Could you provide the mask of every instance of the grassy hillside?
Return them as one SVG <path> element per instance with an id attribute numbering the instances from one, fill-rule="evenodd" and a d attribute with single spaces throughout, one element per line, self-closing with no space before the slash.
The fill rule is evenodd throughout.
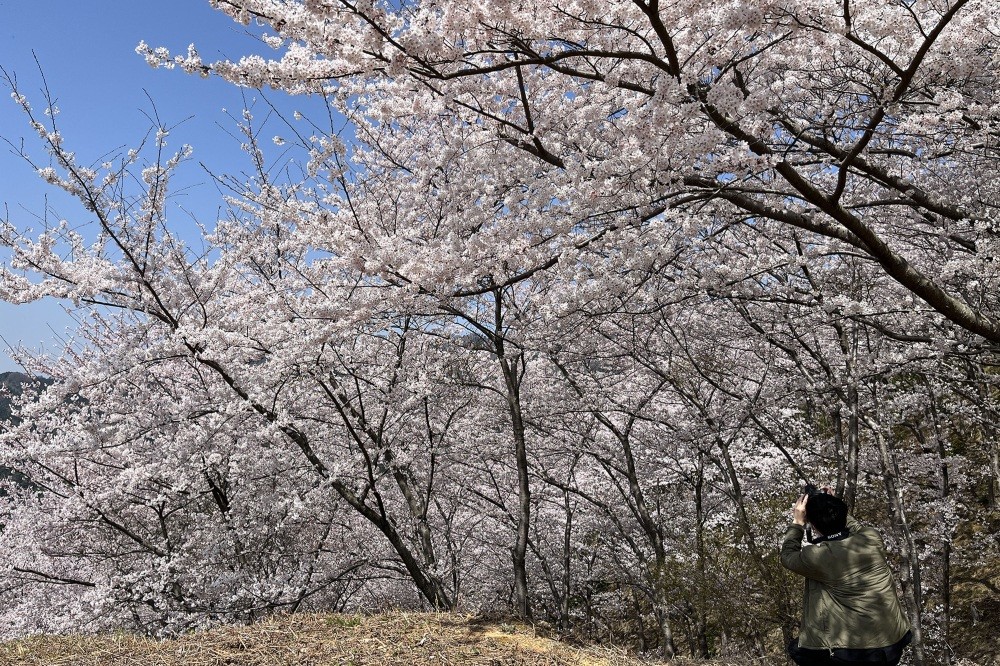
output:
<path id="1" fill-rule="evenodd" d="M 159 642 L 130 635 L 39 637 L 0 644 L 1 665 L 92 666 L 384 666 L 392 665 L 419 666 L 467 665 L 472 666 L 639 666 L 642 662 L 610 649 L 573 647 L 539 635 L 529 626 L 484 622 L 467 616 L 444 614 L 395 613 L 375 616 L 335 615 L 298 615 L 281 617 L 251 626 L 221 627 Z"/>

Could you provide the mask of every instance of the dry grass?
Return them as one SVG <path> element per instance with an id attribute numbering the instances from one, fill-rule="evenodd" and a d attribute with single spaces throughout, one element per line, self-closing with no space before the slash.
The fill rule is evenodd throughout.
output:
<path id="1" fill-rule="evenodd" d="M 336 615 L 301 615 L 285 616 L 251 626 L 229 626 L 186 635 L 176 639 L 155 641 L 127 634 L 96 636 L 42 636 L 0 644 L 0 664 L 14 666 L 294 666 L 447 666 L 639 666 L 642 662 L 610 649 L 574 647 L 536 634 L 530 626 L 482 622 L 463 615 L 419 613 L 393 613 L 374 616 Z"/>

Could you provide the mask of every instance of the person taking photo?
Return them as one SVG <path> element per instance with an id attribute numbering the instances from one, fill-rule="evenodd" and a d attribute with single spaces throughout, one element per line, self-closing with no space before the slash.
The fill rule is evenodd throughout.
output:
<path id="1" fill-rule="evenodd" d="M 847 505 L 825 488 L 821 491 L 807 485 L 805 494 L 799 497 L 792 510 L 792 522 L 784 536 L 780 552 L 781 565 L 805 578 L 805 586 L 800 634 L 788 646 L 789 657 L 800 666 L 824 666 L 838 664 L 873 663 L 895 666 L 900 661 L 903 651 L 912 639 L 912 632 L 899 603 L 892 574 L 886 559 L 884 543 L 877 531 L 862 525 L 849 515 Z M 803 547 L 807 523 L 814 533 Z"/>

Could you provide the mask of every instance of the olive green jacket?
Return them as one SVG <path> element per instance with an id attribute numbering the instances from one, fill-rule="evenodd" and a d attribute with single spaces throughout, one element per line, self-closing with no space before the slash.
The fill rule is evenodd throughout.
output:
<path id="1" fill-rule="evenodd" d="M 785 533 L 780 554 L 781 565 L 806 578 L 799 646 L 804 648 L 823 649 L 847 648 L 852 649 L 887 647 L 899 641 L 910 628 L 900 606 L 892 575 L 886 560 L 884 543 L 877 532 L 848 517 L 849 537 L 802 547 L 804 527 L 792 524 Z"/>

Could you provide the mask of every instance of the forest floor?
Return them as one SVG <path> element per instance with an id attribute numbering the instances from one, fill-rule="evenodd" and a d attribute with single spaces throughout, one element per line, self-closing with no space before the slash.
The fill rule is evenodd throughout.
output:
<path id="1" fill-rule="evenodd" d="M 392 613 L 372 616 L 301 614 L 279 617 L 250 626 L 228 626 L 187 634 L 174 639 L 154 640 L 123 633 L 95 636 L 40 636 L 0 644 L 0 665 L 23 666 L 417 666 L 638 666 L 645 663 L 623 651 L 600 647 L 572 645 L 541 635 L 533 626 L 481 620 L 470 616 L 426 613 Z"/>

